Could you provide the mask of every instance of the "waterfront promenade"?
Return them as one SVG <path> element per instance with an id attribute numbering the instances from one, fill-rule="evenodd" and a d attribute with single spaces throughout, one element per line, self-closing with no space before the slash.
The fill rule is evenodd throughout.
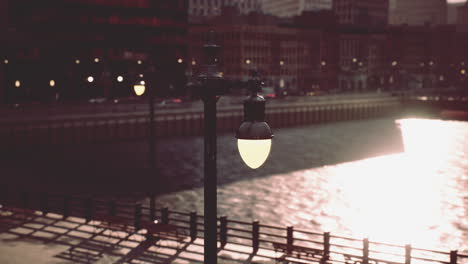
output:
<path id="1" fill-rule="evenodd" d="M 0 249 L 0 262 L 7 264 L 32 262 L 37 263 L 202 263 L 203 255 L 203 216 L 194 212 L 188 213 L 155 208 L 154 203 L 144 204 L 129 201 L 97 200 L 87 197 L 58 196 L 33 193 L 3 193 L 1 202 L 0 235 L 2 242 Z M 258 220 L 251 223 L 220 217 L 218 221 L 218 256 L 222 263 L 256 263 L 325 263 L 332 264 L 377 263 L 394 264 L 429 263 L 446 264 L 468 263 L 468 256 L 454 251 L 448 252 L 410 247 L 412 245 L 395 245 L 341 236 L 326 232 L 319 233 L 296 229 L 291 226 L 285 227 L 261 224 Z M 173 227 L 178 233 L 169 233 L 157 228 L 154 239 L 147 236 L 152 229 L 145 223 L 154 223 L 153 218 L 161 222 L 153 225 Z M 23 254 L 19 249 L 29 249 Z"/>

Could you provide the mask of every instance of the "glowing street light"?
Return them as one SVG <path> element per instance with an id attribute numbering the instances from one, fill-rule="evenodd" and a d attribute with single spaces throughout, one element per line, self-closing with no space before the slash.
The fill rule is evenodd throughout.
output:
<path id="1" fill-rule="evenodd" d="M 265 99 L 257 93 L 261 90 L 261 81 L 256 72 L 254 72 L 253 78 L 249 82 L 249 89 L 251 90 L 251 94 L 244 102 L 244 121 L 239 128 L 236 134 L 236 138 L 238 139 L 238 149 L 242 159 L 251 169 L 256 169 L 263 165 L 270 153 L 273 134 L 269 126 L 265 121 Z"/>
<path id="2" fill-rule="evenodd" d="M 357 61 L 357 58 L 353 58 L 352 61 L 354 63 L 358 62 Z"/>
<path id="3" fill-rule="evenodd" d="M 321 61 L 321 65 L 324 66 L 328 65 L 327 64 L 327 62 L 325 61 Z"/>
<path id="4" fill-rule="evenodd" d="M 94 82 L 94 77 L 92 76 L 88 76 L 87 78 L 87 82 L 92 83 Z"/>
<path id="5" fill-rule="evenodd" d="M 100 59 L 96 57 L 95 59 L 94 57 L 94 62 L 97 63 L 101 62 L 100 61 Z"/>
<path id="6" fill-rule="evenodd" d="M 217 224 L 217 166 L 216 162 L 217 158 L 216 113 L 216 103 L 219 97 L 226 93 L 226 86 L 225 81 L 218 67 L 216 58 L 220 46 L 214 44 L 214 32 L 210 32 L 210 42 L 203 46 L 203 51 L 205 59 L 198 78 L 201 85 L 197 91 L 199 92 L 204 104 L 204 171 L 204 263 L 216 264 L 218 250 L 217 243 L 218 239 Z M 264 163 L 271 149 L 272 132 L 264 121 L 265 113 L 265 99 L 257 94 L 260 88 L 261 80 L 255 75 L 253 79 L 249 80 L 249 87 L 251 91 L 251 95 L 244 103 L 244 121 L 239 128 L 236 134 L 238 141 L 238 147 L 242 158 L 250 168 L 258 168 Z M 251 64 L 250 59 L 246 59 L 244 63 Z"/>
<path id="7" fill-rule="evenodd" d="M 397 61 L 393 61 L 392 64 L 392 66 L 397 66 L 398 64 L 398 62 Z"/>
<path id="8" fill-rule="evenodd" d="M 180 58 L 176 61 L 180 64 L 183 63 L 183 59 L 181 58 Z"/>
<path id="9" fill-rule="evenodd" d="M 4 59 L 3 63 L 4 61 L 4 64 L 9 64 L 9 60 L 8 59 Z"/>
<path id="10" fill-rule="evenodd" d="M 466 74 L 466 70 L 465 69 L 461 69 L 460 72 L 463 76 L 464 75 Z"/>
<path id="11" fill-rule="evenodd" d="M 15 87 L 19 88 L 21 85 L 21 81 L 20 80 L 16 80 L 15 83 Z"/>
<path id="12" fill-rule="evenodd" d="M 245 62 L 248 66 L 249 65 L 251 64 L 251 60 L 250 59 L 246 59 Z M 281 65 L 281 62 L 280 63 Z M 283 63 L 284 65 L 284 62 Z"/>
<path id="13" fill-rule="evenodd" d="M 137 64 L 141 65 L 142 63 L 142 61 L 141 60 L 137 60 Z"/>
<path id="14" fill-rule="evenodd" d="M 145 81 L 141 79 L 139 79 L 134 85 L 133 87 L 134 91 L 137 96 L 142 96 L 145 92 L 146 88 L 145 84 L 146 85 Z"/>
<path id="15" fill-rule="evenodd" d="M 197 60 L 192 60 L 191 64 L 195 66 L 197 64 L 196 61 Z"/>
<path id="16" fill-rule="evenodd" d="M 278 63 L 282 66 L 284 65 L 284 61 L 282 60 Z"/>
<path id="17" fill-rule="evenodd" d="M 116 79 L 118 80 L 116 81 L 120 83 L 123 82 L 124 79 L 123 76 L 118 76 Z"/>
<path id="18" fill-rule="evenodd" d="M 75 62 L 75 64 L 80 64 L 80 60 L 78 59 L 76 59 Z"/>
<path id="19" fill-rule="evenodd" d="M 50 88 L 51 87 L 55 87 L 56 83 L 55 80 L 50 80 L 49 83 Z"/>

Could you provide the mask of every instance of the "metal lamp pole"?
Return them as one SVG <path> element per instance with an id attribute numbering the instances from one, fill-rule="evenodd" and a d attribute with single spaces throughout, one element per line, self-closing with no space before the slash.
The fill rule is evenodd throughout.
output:
<path id="1" fill-rule="evenodd" d="M 209 43 L 203 46 L 203 50 L 205 61 L 201 66 L 198 78 L 200 84 L 198 93 L 200 94 L 204 104 L 204 263 L 209 264 L 217 264 L 217 163 L 216 104 L 219 96 L 225 94 L 228 89 L 222 74 L 217 67 L 219 46 L 213 43 L 214 39 L 214 32 L 210 32 L 210 39 Z M 249 83 L 249 88 L 252 93 L 244 104 L 245 119 L 238 130 L 236 134 L 238 141 L 238 145 L 241 156 L 248 166 L 255 169 L 261 166 L 267 158 L 270 151 L 271 143 L 273 136 L 271 129 L 264 120 L 265 104 L 265 99 L 256 93 L 261 89 L 261 82 L 256 73 Z M 257 156 L 252 159 L 251 155 L 247 158 L 242 156 L 246 149 L 251 149 L 252 146 L 258 150 Z"/>
<path id="2" fill-rule="evenodd" d="M 204 104 L 204 263 L 217 264 L 217 163 L 217 150 L 216 119 L 216 110 L 217 96 L 224 94 L 225 87 L 222 75 L 217 66 L 219 46 L 213 43 L 214 39 L 214 33 L 210 31 L 210 43 L 203 45 L 203 53 L 205 61 L 201 66 L 198 78 L 201 90 L 199 91 Z"/>

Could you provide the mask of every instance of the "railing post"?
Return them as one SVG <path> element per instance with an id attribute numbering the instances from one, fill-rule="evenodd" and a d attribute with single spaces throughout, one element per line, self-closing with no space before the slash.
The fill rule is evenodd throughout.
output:
<path id="1" fill-rule="evenodd" d="M 136 202 L 135 207 L 134 225 L 134 226 L 136 230 L 139 230 L 141 226 L 141 219 L 142 211 L 141 204 L 137 203 Z"/>
<path id="2" fill-rule="evenodd" d="M 323 240 L 324 246 L 324 250 L 323 257 L 320 262 L 321 263 L 323 264 L 327 262 L 325 261 L 328 261 L 330 252 L 330 232 L 324 232 L 323 236 L 324 242 Z"/>
<path id="3" fill-rule="evenodd" d="M 457 250 L 453 250 L 451 251 L 450 252 L 450 264 L 457 264 L 457 260 L 458 252 Z"/>
<path id="4" fill-rule="evenodd" d="M 411 246 L 412 245 L 409 244 L 405 245 L 405 264 L 411 264 Z"/>
<path id="5" fill-rule="evenodd" d="M 260 221 L 256 220 L 252 223 L 252 243 L 253 253 L 257 253 L 259 248 L 259 231 L 260 225 L 259 227 L 259 222 Z"/>
<path id="6" fill-rule="evenodd" d="M 287 229 L 287 254 L 291 254 L 292 253 L 293 241 L 293 226 L 288 226 Z"/>
<path id="7" fill-rule="evenodd" d="M 161 209 L 161 219 L 163 224 L 168 224 L 169 222 L 169 209 L 166 207 Z"/>
<path id="8" fill-rule="evenodd" d="M 66 219 L 70 214 L 70 198 L 67 194 L 64 198 L 63 211 L 63 219 Z"/>
<path id="9" fill-rule="evenodd" d="M 227 217 L 225 216 L 221 216 L 220 219 L 220 229 L 219 234 L 220 238 L 221 248 L 224 248 L 227 243 Z"/>
<path id="10" fill-rule="evenodd" d="M 92 220 L 93 212 L 93 199 L 91 198 L 87 198 L 85 201 L 85 216 L 86 222 L 88 222 Z"/>
<path id="11" fill-rule="evenodd" d="M 150 197 L 150 220 L 151 222 L 155 220 L 155 197 L 156 196 L 152 195 Z"/>
<path id="12" fill-rule="evenodd" d="M 363 241 L 363 263 L 361 264 L 368 264 L 369 260 L 369 242 L 368 238 L 365 238 Z"/>
<path id="13" fill-rule="evenodd" d="M 48 211 L 48 197 L 47 193 L 43 193 L 41 196 L 41 201 L 40 199 L 41 206 L 40 204 L 41 208 L 41 209 L 43 216 L 47 215 Z"/>
<path id="14" fill-rule="evenodd" d="M 193 211 L 193 212 L 190 213 L 190 233 L 191 241 L 193 242 L 197 237 L 197 213 Z"/>

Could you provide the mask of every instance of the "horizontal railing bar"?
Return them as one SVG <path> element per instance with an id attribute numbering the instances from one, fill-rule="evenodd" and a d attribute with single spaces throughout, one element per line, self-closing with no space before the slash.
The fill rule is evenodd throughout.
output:
<path id="1" fill-rule="evenodd" d="M 309 232 L 310 231 L 298 230 L 300 229 L 296 230 L 295 228 L 294 232 L 297 233 L 301 233 L 309 235 L 322 236 L 323 238 L 323 233 Z"/>
<path id="2" fill-rule="evenodd" d="M 235 220 L 227 219 L 228 224 L 230 223 L 234 223 L 243 225 L 247 225 L 252 226 L 252 223 L 245 222 L 243 221 Z"/>
<path id="3" fill-rule="evenodd" d="M 286 233 L 286 228 L 282 227 L 275 226 L 263 224 L 258 225 L 260 226 L 260 228 L 264 227 L 265 228 L 275 229 L 285 231 Z"/>
<path id="4" fill-rule="evenodd" d="M 386 246 L 391 247 L 403 248 L 404 250 L 405 246 L 391 244 L 382 242 L 379 242 L 369 241 L 370 246 L 371 245 L 373 244 Z"/>
<path id="5" fill-rule="evenodd" d="M 323 243 L 324 242 L 311 240 L 300 238 L 295 237 L 294 240 L 305 242 L 313 243 L 316 244 L 323 245 Z"/>
<path id="6" fill-rule="evenodd" d="M 414 251 L 418 251 L 427 252 L 441 254 L 446 255 L 450 255 L 450 252 L 446 252 L 435 250 L 426 249 L 422 248 L 412 247 L 413 252 Z"/>
<path id="7" fill-rule="evenodd" d="M 362 250 L 362 247 L 357 247 L 348 245 L 336 244 L 330 244 L 330 246 L 341 248 L 346 248 L 351 249 Z"/>
<path id="8" fill-rule="evenodd" d="M 348 240 L 355 241 L 362 241 L 362 239 L 353 238 L 347 237 L 336 235 L 334 235 L 330 234 L 330 238 L 335 238 Z"/>
<path id="9" fill-rule="evenodd" d="M 262 232 L 259 232 L 260 235 L 268 236 L 270 237 L 274 237 L 286 239 L 287 237 L 288 236 L 283 236 L 274 234 L 270 234 Z"/>
<path id="10" fill-rule="evenodd" d="M 228 232 L 230 230 L 232 230 L 238 232 L 248 233 L 252 233 L 252 230 L 238 229 L 240 228 L 227 227 Z"/>
<path id="11" fill-rule="evenodd" d="M 403 253 L 399 253 L 387 252 L 375 250 L 369 249 L 369 253 L 373 253 L 382 254 L 390 255 L 399 257 L 403 257 L 406 255 Z"/>

